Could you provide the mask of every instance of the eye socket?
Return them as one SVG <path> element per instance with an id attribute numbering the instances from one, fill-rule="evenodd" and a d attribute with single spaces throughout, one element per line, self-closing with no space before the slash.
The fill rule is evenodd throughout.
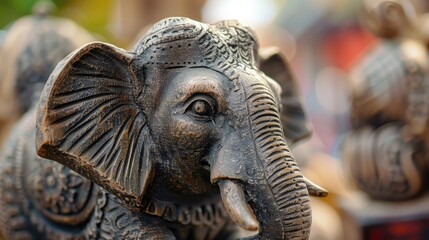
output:
<path id="1" fill-rule="evenodd" d="M 216 113 L 216 105 L 215 100 L 210 97 L 206 96 L 199 96 L 192 98 L 186 108 L 186 114 L 198 121 L 201 121 L 206 122 L 212 120 L 212 119 Z"/>

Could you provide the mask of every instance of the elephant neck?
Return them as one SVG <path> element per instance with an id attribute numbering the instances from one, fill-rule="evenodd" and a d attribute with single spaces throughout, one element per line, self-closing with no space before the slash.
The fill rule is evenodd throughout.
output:
<path id="1" fill-rule="evenodd" d="M 153 195 L 144 199 L 143 204 L 143 210 L 146 214 L 157 216 L 169 222 L 179 223 L 183 225 L 206 226 L 212 226 L 229 220 L 228 214 L 224 208 L 220 197 L 218 194 L 206 196 L 187 196 L 173 197 L 175 196 L 165 197 L 169 195 L 167 194 L 157 196 Z M 168 200 L 173 199 L 175 200 Z"/>

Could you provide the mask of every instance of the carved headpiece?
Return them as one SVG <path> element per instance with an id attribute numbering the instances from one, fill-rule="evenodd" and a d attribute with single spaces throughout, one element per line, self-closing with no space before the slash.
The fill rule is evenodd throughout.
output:
<path id="1" fill-rule="evenodd" d="M 208 66 L 225 74 L 233 80 L 236 76 L 231 67 L 232 66 L 244 69 L 255 66 L 257 62 L 257 57 L 258 43 L 254 32 L 249 28 L 242 25 L 236 21 L 224 21 L 211 25 L 197 22 L 187 18 L 169 18 L 161 21 L 154 25 L 148 32 L 134 47 L 133 52 L 142 57 L 145 64 L 150 65 L 156 64 L 159 67 L 169 68 L 189 66 Z"/>

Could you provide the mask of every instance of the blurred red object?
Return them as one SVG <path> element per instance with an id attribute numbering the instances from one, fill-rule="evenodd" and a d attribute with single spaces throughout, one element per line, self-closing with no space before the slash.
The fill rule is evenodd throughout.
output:
<path id="1" fill-rule="evenodd" d="M 325 59 L 330 60 L 330 64 L 347 71 L 354 66 L 355 62 L 359 60 L 366 52 L 372 45 L 379 41 L 378 39 L 374 37 L 371 33 L 362 28 L 358 27 L 354 27 L 352 28 L 346 28 L 338 30 L 337 29 L 330 34 L 326 35 L 322 41 L 322 53 Z"/>

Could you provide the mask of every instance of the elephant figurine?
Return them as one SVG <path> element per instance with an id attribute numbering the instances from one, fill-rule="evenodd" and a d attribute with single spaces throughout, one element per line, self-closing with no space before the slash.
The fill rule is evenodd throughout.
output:
<path id="1" fill-rule="evenodd" d="M 58 62 L 74 50 L 82 45 L 95 40 L 92 36 L 78 25 L 67 19 L 49 16 L 46 11 L 41 12 L 35 11 L 35 14 L 21 18 L 16 21 L 5 31 L 0 33 L 0 57 L 1 61 L 0 68 L 0 146 L 2 146 L 3 141 L 8 135 L 10 130 L 23 114 L 31 108 L 38 100 L 45 83 Z M 43 1 L 39 7 L 45 3 Z"/>
<path id="2" fill-rule="evenodd" d="M 17 127 L 24 130 L 10 138 L 0 166 L 1 173 L 0 186 L 4 194 L 0 195 L 1 225 L 13 230 L 14 238 L 55 239 L 236 239 L 240 237 L 239 227 L 258 233 L 248 239 L 308 239 L 311 223 L 309 196 L 326 196 L 327 192 L 303 177 L 288 146 L 310 134 L 309 126 L 299 99 L 298 87 L 284 58 L 275 49 L 259 53 L 256 36 L 251 30 L 235 21 L 225 21 L 210 25 L 178 17 L 165 19 L 155 24 L 130 52 L 105 43 L 93 42 L 76 50 L 58 64 L 46 84 L 37 108 L 26 114 Z"/>
<path id="3" fill-rule="evenodd" d="M 366 20 L 371 30 L 382 39 L 355 68 L 352 74 L 351 103 L 351 112 L 352 130 L 347 135 L 343 144 L 343 155 L 345 170 L 354 184 L 373 198 L 392 201 L 409 199 L 415 197 L 427 189 L 425 182 L 429 173 L 427 168 L 429 143 L 429 70 L 428 46 L 429 40 L 425 33 L 429 27 L 422 24 L 424 19 L 418 16 L 410 2 L 404 1 L 382 1 L 367 2 L 372 4 L 366 11 Z"/>

